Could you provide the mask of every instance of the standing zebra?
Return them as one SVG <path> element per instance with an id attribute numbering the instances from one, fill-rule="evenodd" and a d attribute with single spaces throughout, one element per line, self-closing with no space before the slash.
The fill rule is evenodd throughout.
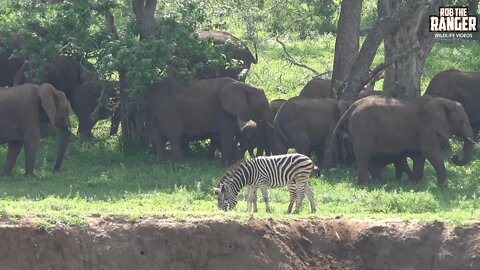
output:
<path id="1" fill-rule="evenodd" d="M 237 203 L 237 197 L 239 192 L 242 187 L 247 186 L 254 188 L 260 188 L 266 207 L 266 212 L 271 212 L 268 199 L 267 187 L 280 187 L 287 184 L 290 196 L 290 202 L 286 213 L 290 213 L 294 203 L 296 203 L 294 213 L 298 213 L 300 209 L 305 193 L 309 199 L 312 213 L 316 211 L 314 196 L 308 184 L 308 180 L 311 172 L 314 167 L 313 163 L 309 157 L 301 154 L 284 154 L 286 155 L 267 156 L 263 156 L 243 161 L 232 166 L 228 170 L 222 177 L 218 185 L 214 190 L 218 197 L 218 205 L 220 209 L 225 211 L 234 208 Z"/>

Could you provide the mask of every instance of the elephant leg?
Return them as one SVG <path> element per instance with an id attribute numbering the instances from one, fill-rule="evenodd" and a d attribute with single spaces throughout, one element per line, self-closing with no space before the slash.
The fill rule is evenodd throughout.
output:
<path id="1" fill-rule="evenodd" d="M 362 185 L 367 184 L 369 177 L 370 179 L 369 170 L 369 164 L 372 160 L 375 155 L 370 148 L 374 143 L 370 141 L 362 140 L 356 140 L 353 138 L 352 142 L 354 153 L 357 159 L 358 184 Z"/>
<path id="2" fill-rule="evenodd" d="M 368 167 L 368 171 L 370 172 L 371 178 L 373 180 L 377 180 L 375 181 L 382 182 L 383 180 L 383 176 L 381 172 L 383 166 L 373 160 L 370 160 Z"/>
<path id="3" fill-rule="evenodd" d="M 294 138 L 295 142 L 294 140 L 293 145 L 297 152 L 299 153 L 310 157 L 311 155 L 311 146 L 310 141 L 307 135 L 300 135 L 300 134 Z"/>
<path id="4" fill-rule="evenodd" d="M 190 149 L 189 146 L 190 144 L 188 140 L 184 138 L 182 138 L 180 144 L 181 149 L 183 153 L 187 153 L 187 155 Z M 173 147 L 172 148 L 173 150 Z"/>
<path id="5" fill-rule="evenodd" d="M 363 185 L 368 183 L 368 180 L 370 177 L 368 168 L 369 164 L 369 159 L 365 158 L 361 159 L 360 158 L 357 160 L 358 182 L 359 184 Z"/>
<path id="6" fill-rule="evenodd" d="M 238 151 L 236 151 L 236 147 L 234 145 L 234 141 L 232 137 L 224 134 L 224 138 L 221 139 L 221 146 L 222 162 L 226 164 L 230 164 L 234 163 L 238 154 Z"/>
<path id="7" fill-rule="evenodd" d="M 166 140 L 164 136 L 161 136 L 159 135 L 155 137 L 155 145 L 157 157 L 157 161 L 159 162 L 163 162 L 165 161 L 167 157 L 165 148 L 166 144 Z"/>
<path id="8" fill-rule="evenodd" d="M 397 181 L 401 181 L 402 176 L 402 172 L 404 172 L 407 176 L 409 180 L 413 179 L 413 175 L 412 171 L 408 165 L 407 158 L 405 157 L 403 157 L 401 158 L 395 162 L 394 161 L 396 179 Z"/>
<path id="9" fill-rule="evenodd" d="M 220 128 L 220 138 L 221 146 L 222 162 L 226 164 L 231 164 L 235 162 L 239 158 L 238 149 L 235 139 L 239 129 L 237 121 L 235 117 L 231 115 L 221 113 L 218 115 L 218 119 Z"/>
<path id="10" fill-rule="evenodd" d="M 211 160 L 213 160 L 215 156 L 215 152 L 218 147 L 219 149 L 219 139 L 217 137 L 213 138 L 213 136 L 210 140 L 210 142 L 208 152 L 208 158 Z"/>
<path id="11" fill-rule="evenodd" d="M 27 141 L 24 143 L 25 155 L 25 176 L 29 176 L 33 177 L 34 175 L 34 169 L 36 157 L 37 150 L 39 141 L 38 140 Z"/>
<path id="12" fill-rule="evenodd" d="M 79 118 L 79 124 L 77 134 L 80 136 L 91 137 L 92 135 L 92 130 L 95 124 L 96 123 L 92 120 L 80 120 Z"/>
<path id="13" fill-rule="evenodd" d="M 180 136 L 170 136 L 172 137 L 168 137 L 168 139 L 170 142 L 172 153 L 172 160 L 175 162 L 179 163 L 183 162 L 184 157 L 183 153 L 182 144 L 182 137 Z"/>
<path id="14" fill-rule="evenodd" d="M 437 186 L 440 187 L 445 187 L 447 186 L 446 177 L 446 171 L 443 159 L 441 154 L 438 150 L 438 153 L 430 153 L 426 154 L 426 156 L 427 160 L 431 163 L 435 170 L 437 175 Z"/>
<path id="15" fill-rule="evenodd" d="M 314 151 L 317 158 L 317 164 L 318 170 L 317 172 L 319 175 L 324 167 L 324 158 L 323 160 L 325 153 L 324 148 L 320 146 L 317 146 Z"/>
<path id="16" fill-rule="evenodd" d="M 420 154 L 417 154 L 412 157 L 413 159 L 413 171 L 412 180 L 416 182 L 420 181 L 423 177 L 425 161 L 425 157 L 424 156 Z"/>
<path id="17" fill-rule="evenodd" d="M 22 147 L 23 143 L 19 141 L 13 141 L 8 143 L 8 149 L 7 156 L 2 176 L 10 176 L 12 175 L 12 171 L 15 164 L 20 151 Z"/>

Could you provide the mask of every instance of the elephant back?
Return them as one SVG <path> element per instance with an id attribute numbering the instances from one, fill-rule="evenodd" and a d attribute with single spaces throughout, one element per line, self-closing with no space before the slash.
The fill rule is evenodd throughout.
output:
<path id="1" fill-rule="evenodd" d="M 304 87 L 300 93 L 299 96 L 301 96 L 309 98 L 334 98 L 335 96 L 333 89 L 331 86 L 331 80 L 318 78 L 314 78 L 308 82 Z"/>

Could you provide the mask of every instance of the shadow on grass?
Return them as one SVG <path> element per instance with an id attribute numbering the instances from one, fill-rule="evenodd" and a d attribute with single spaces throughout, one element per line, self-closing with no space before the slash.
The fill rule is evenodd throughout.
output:
<path id="1" fill-rule="evenodd" d="M 154 153 L 149 149 L 145 150 L 140 145 L 120 143 L 118 137 L 73 138 L 70 144 L 65 160 L 59 173 L 53 175 L 52 170 L 55 159 L 58 141 L 57 133 L 50 137 L 42 140 L 38 152 L 34 178 L 27 178 L 22 176 L 24 172 L 24 155 L 22 151 L 17 161 L 13 177 L 0 177 L 0 193 L 3 198 L 18 198 L 41 199 L 48 196 L 67 197 L 80 197 L 95 200 L 116 200 L 121 199 L 132 194 L 158 192 L 172 192 L 179 187 L 210 194 L 213 186 L 226 169 L 218 159 L 210 161 L 206 155 L 206 150 L 197 145 L 190 153 L 183 164 L 164 163 L 160 164 L 156 162 Z M 1 145 L 0 150 L 0 165 L 5 162 L 7 145 Z"/>

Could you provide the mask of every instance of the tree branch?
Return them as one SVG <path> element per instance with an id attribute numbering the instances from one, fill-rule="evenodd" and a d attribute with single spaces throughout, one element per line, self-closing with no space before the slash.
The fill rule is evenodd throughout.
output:
<path id="1" fill-rule="evenodd" d="M 312 16 L 314 14 L 310 14 L 306 16 L 293 21 L 293 22 L 280 33 L 277 35 L 275 40 L 281 45 L 284 52 L 286 56 L 287 61 L 291 62 L 290 63 L 300 67 L 305 68 L 316 74 L 315 76 L 317 76 L 321 73 L 309 66 L 296 60 L 287 50 L 286 44 L 281 41 L 280 42 L 280 37 L 296 23 L 300 21 L 304 20 Z"/>
<path id="2" fill-rule="evenodd" d="M 370 76 L 361 82 L 362 86 L 358 91 L 360 91 L 363 87 L 369 83 L 374 79 L 385 69 L 389 66 L 391 65 L 398 60 L 420 50 L 421 50 L 422 46 L 416 46 L 416 47 L 409 49 L 403 51 L 393 56 L 392 57 L 389 61 L 386 61 L 376 67 L 370 72 Z"/>

